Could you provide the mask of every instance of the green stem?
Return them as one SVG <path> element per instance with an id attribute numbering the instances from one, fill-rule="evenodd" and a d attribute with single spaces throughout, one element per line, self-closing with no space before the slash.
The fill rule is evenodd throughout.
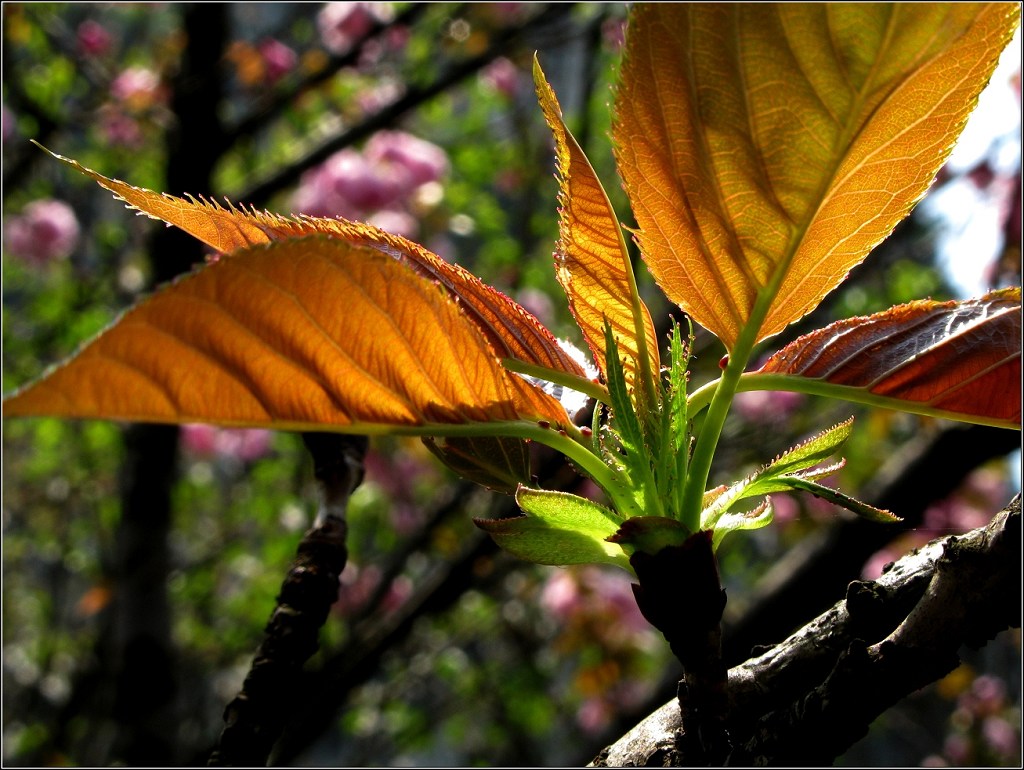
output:
<path id="1" fill-rule="evenodd" d="M 510 371 L 525 375 L 563 386 L 581 393 L 603 403 L 609 403 L 609 396 L 607 388 L 594 381 L 563 371 L 550 368 L 516 359 L 506 358 L 500 360 L 502 366 Z"/>
<path id="2" fill-rule="evenodd" d="M 710 404 L 721 382 L 722 378 L 719 378 L 707 383 L 691 393 L 687 399 L 687 414 L 690 419 Z M 745 388 L 739 387 L 738 390 L 742 391 Z"/>
<path id="3" fill-rule="evenodd" d="M 747 355 L 731 356 L 724 373 L 717 383 L 689 465 L 684 490 L 681 515 L 683 524 L 693 533 L 699 529 L 703 497 L 710 471 L 711 464 L 723 426 L 744 369 Z"/>
<path id="4" fill-rule="evenodd" d="M 556 430 L 527 425 L 526 427 L 536 429 L 528 431 L 530 435 L 524 435 L 523 438 L 531 438 L 552 448 L 569 458 L 597 483 L 608 496 L 617 512 L 627 518 L 644 515 L 629 492 L 630 486 L 622 481 L 619 475 L 589 448 L 582 440 L 582 435 L 577 431 L 578 440 Z"/>

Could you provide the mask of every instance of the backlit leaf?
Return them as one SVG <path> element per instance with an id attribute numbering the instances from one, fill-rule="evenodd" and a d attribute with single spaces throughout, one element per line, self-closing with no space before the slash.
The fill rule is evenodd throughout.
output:
<path id="1" fill-rule="evenodd" d="M 513 493 L 519 485 L 531 481 L 529 446 L 523 440 L 496 436 L 451 436 L 446 437 L 424 437 L 423 442 L 431 452 L 458 475 L 493 490 L 508 494 Z"/>
<path id="2" fill-rule="evenodd" d="M 741 388 L 763 381 L 765 387 L 797 389 L 916 412 L 1008 427 L 1021 427 L 1021 363 L 1022 331 L 1020 287 L 993 292 L 975 300 L 941 302 L 924 300 L 903 304 L 873 315 L 843 320 L 801 337 L 775 353 Z M 823 385 L 815 391 L 799 383 L 787 388 L 787 378 L 809 378 Z"/>
<path id="3" fill-rule="evenodd" d="M 608 563 L 630 569 L 627 556 L 620 546 L 607 540 L 617 532 L 622 520 L 615 512 L 588 499 L 561 492 L 520 487 L 516 494 L 516 500 L 527 515 L 504 519 L 474 519 L 474 523 L 489 534 L 499 546 L 519 557 L 539 564 L 558 565 L 593 563 Z"/>
<path id="4" fill-rule="evenodd" d="M 613 129 L 619 166 L 640 227 L 639 242 L 646 261 L 667 295 L 732 350 L 745 327 L 747 345 L 776 333 L 814 308 L 897 224 L 925 192 L 952 147 L 1019 19 L 1018 3 L 791 4 L 655 3 L 635 5 L 631 18 Z"/>
<path id="5" fill-rule="evenodd" d="M 279 215 L 194 199 L 188 200 L 139 188 L 117 180 L 110 179 L 67 158 L 53 156 L 93 179 L 135 209 L 180 228 L 219 252 L 228 253 L 246 246 L 313 234 L 323 234 L 355 245 L 368 247 L 400 260 L 424 277 L 438 282 L 459 299 L 501 358 L 513 358 L 579 376 L 586 376 L 585 371 L 534 316 L 501 292 L 485 284 L 462 267 L 448 263 L 416 243 L 366 224 L 336 219 L 306 217 L 288 218 Z"/>
<path id="6" fill-rule="evenodd" d="M 131 309 L 73 358 L 4 402 L 4 417 L 41 415 L 165 422 L 205 422 L 299 430 L 331 429 L 365 434 L 399 429 L 412 433 L 445 433 L 445 427 L 477 422 L 566 421 L 565 411 L 556 400 L 502 367 L 478 328 L 448 294 L 381 251 L 322 236 L 311 236 L 246 248 L 181 279 Z"/>
<path id="7" fill-rule="evenodd" d="M 556 254 L 556 275 L 569 300 L 570 308 L 593 354 L 599 370 L 605 374 L 605 321 L 610 325 L 617 341 L 628 383 L 633 387 L 642 355 L 648 360 L 648 376 L 659 371 L 658 345 L 650 315 L 638 294 L 630 260 L 618 221 L 605 191 L 585 154 L 563 122 L 560 106 L 537 61 L 534 61 L 534 75 L 539 101 L 555 140 L 560 183 L 560 233 Z"/>

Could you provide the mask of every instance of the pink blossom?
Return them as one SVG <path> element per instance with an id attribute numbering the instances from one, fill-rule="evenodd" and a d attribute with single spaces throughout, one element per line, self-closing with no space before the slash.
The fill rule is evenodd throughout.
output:
<path id="1" fill-rule="evenodd" d="M 480 79 L 486 86 L 508 98 L 514 97 L 518 92 L 520 85 L 520 71 L 512 61 L 505 57 L 499 57 L 489 64 L 480 74 Z"/>
<path id="2" fill-rule="evenodd" d="M 651 627 L 643 617 L 636 603 L 628 577 L 622 573 L 594 566 L 588 566 L 577 569 L 561 571 L 552 574 L 542 592 L 541 603 L 551 613 L 564 619 L 580 615 L 594 621 L 603 629 L 605 642 L 622 645 L 635 638 L 637 634 L 650 631 Z"/>
<path id="3" fill-rule="evenodd" d="M 603 697 L 590 697 L 585 700 L 577 712 L 576 721 L 582 730 L 591 734 L 599 733 L 610 723 L 613 713 L 611 708 Z"/>
<path id="4" fill-rule="evenodd" d="M 390 3 L 362 2 L 329 2 L 324 5 L 317 18 L 318 27 L 324 47 L 336 54 L 346 53 L 354 43 L 366 35 L 376 23 L 389 21 L 393 15 Z"/>
<path id="5" fill-rule="evenodd" d="M 961 734 L 954 734 L 947 737 L 944 743 L 944 753 L 949 760 L 955 765 L 964 765 L 969 763 L 971 752 L 970 747 L 970 743 L 967 737 Z"/>
<path id="6" fill-rule="evenodd" d="M 293 210 L 313 216 L 336 217 L 369 222 L 389 232 L 410 237 L 417 235 L 418 223 L 408 210 L 410 199 L 422 185 L 439 180 L 449 166 L 443 149 L 403 132 L 381 132 L 372 137 L 363 153 L 349 147 L 336 153 L 321 165 L 304 174 L 292 200 Z"/>
<path id="7" fill-rule="evenodd" d="M 535 289 L 527 288 L 520 291 L 516 297 L 516 301 L 537 318 L 546 326 L 551 326 L 555 315 L 555 309 L 553 301 L 548 293 Z"/>
<path id="8" fill-rule="evenodd" d="M 601 30 L 602 37 L 605 47 L 612 52 L 618 52 L 624 47 L 626 34 L 627 23 L 625 18 L 610 18 L 603 22 Z"/>
<path id="9" fill-rule="evenodd" d="M 1011 757 L 1016 756 L 1020 749 L 1020 738 L 1016 729 L 1004 718 L 1000 716 L 989 716 L 982 722 L 982 734 L 989 748 L 999 755 Z"/>
<path id="10" fill-rule="evenodd" d="M 382 209 L 368 216 L 365 221 L 389 233 L 413 239 L 417 236 L 419 229 L 419 221 L 406 211 L 395 209 Z"/>
<path id="11" fill-rule="evenodd" d="M 143 131 L 138 121 L 114 105 L 108 104 L 100 108 L 98 117 L 100 130 L 107 144 L 132 148 L 139 148 L 143 142 Z"/>
<path id="12" fill-rule="evenodd" d="M 70 255 L 78 243 L 80 228 L 72 207 L 62 201 L 51 199 L 40 199 L 28 204 L 19 216 L 10 217 L 5 224 L 4 232 L 7 247 L 14 254 L 31 263 L 42 265 L 52 261 L 63 259 Z"/>
<path id="13" fill-rule="evenodd" d="M 105 27 L 95 20 L 89 19 L 82 22 L 78 27 L 76 33 L 78 48 L 82 55 L 92 57 L 100 57 L 106 55 L 110 51 L 113 41 L 112 37 Z"/>
<path id="14" fill-rule="evenodd" d="M 804 401 L 804 396 L 799 393 L 783 391 L 748 391 L 737 394 L 733 402 L 737 413 L 749 421 L 763 423 L 784 421 L 801 407 Z"/>
<path id="15" fill-rule="evenodd" d="M 356 99 L 359 109 L 365 114 L 377 112 L 385 106 L 393 103 L 405 93 L 405 87 L 399 80 L 375 82 L 372 87 L 366 88 L 359 92 Z"/>
<path id="16" fill-rule="evenodd" d="M 124 70 L 114 78 L 110 87 L 111 97 L 136 111 L 141 111 L 157 103 L 163 102 L 166 97 L 159 75 L 146 67 L 136 66 Z"/>
<path id="17" fill-rule="evenodd" d="M 268 455 L 271 445 L 271 432 L 263 429 L 224 429 L 205 424 L 189 424 L 182 427 L 182 443 L 186 450 L 198 456 L 233 459 L 245 462 L 251 462 Z"/>
<path id="18" fill-rule="evenodd" d="M 259 43 L 258 49 L 263 61 L 265 69 L 265 80 L 272 85 L 293 70 L 297 63 L 297 55 L 293 49 L 277 40 L 272 38 L 266 38 Z"/>
<path id="19" fill-rule="evenodd" d="M 869 558 L 862 569 L 861 576 L 862 580 L 876 580 L 882 575 L 885 565 L 893 562 L 899 559 L 903 554 L 896 549 L 890 547 L 878 551 Z"/>
<path id="20" fill-rule="evenodd" d="M 346 617 L 356 614 L 364 608 L 380 585 L 383 575 L 381 569 L 374 565 L 358 565 L 350 559 L 340 577 L 340 587 L 337 598 L 332 608 L 333 612 Z M 385 612 L 391 612 L 399 608 L 413 592 L 413 583 L 407 576 L 398 576 L 388 587 L 381 600 L 380 607 Z"/>
<path id="21" fill-rule="evenodd" d="M 404 132 L 396 131 L 380 131 L 373 135 L 365 147 L 365 157 L 371 162 L 388 171 L 404 175 L 411 188 L 427 183 L 440 180 L 448 172 L 448 159 L 443 149 L 432 143 Z"/>
<path id="22" fill-rule="evenodd" d="M 771 500 L 774 511 L 774 522 L 779 525 L 783 525 L 799 518 L 800 508 L 799 504 L 793 494 L 777 494 L 772 496 Z"/>

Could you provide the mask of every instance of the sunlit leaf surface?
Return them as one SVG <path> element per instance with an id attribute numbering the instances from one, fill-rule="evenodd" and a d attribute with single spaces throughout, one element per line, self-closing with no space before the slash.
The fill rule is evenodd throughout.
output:
<path id="1" fill-rule="evenodd" d="M 633 385 L 641 355 L 635 318 L 639 316 L 646 336 L 644 355 L 648 356 L 651 372 L 657 373 L 659 368 L 657 339 L 649 313 L 637 294 L 631 266 L 619 224 L 605 191 L 583 151 L 564 124 L 559 103 L 536 62 L 534 72 L 539 101 L 555 139 L 560 182 L 560 234 L 556 256 L 556 275 L 568 298 L 571 310 L 595 358 L 595 362 L 602 373 L 606 373 L 604 324 L 607 320 L 619 345 L 628 384 Z"/>
<path id="2" fill-rule="evenodd" d="M 4 402 L 4 417 L 42 415 L 168 422 L 198 421 L 291 429 L 336 429 L 365 433 L 398 428 L 428 434 L 432 427 L 477 422 L 532 420 L 566 421 L 566 413 L 557 401 L 502 367 L 478 328 L 447 293 L 383 252 L 320 235 L 245 248 L 180 280 L 133 308 L 67 363 Z"/>
<path id="3" fill-rule="evenodd" d="M 753 340 L 765 339 L 813 309 L 918 202 L 944 161 L 1020 16 L 1017 3 L 802 4 L 657 3 L 638 5 L 632 12 L 613 129 L 619 166 L 640 227 L 639 241 L 646 261 L 667 295 L 732 349 L 745 325 L 754 324 Z"/>
<path id="4" fill-rule="evenodd" d="M 56 155 L 60 159 L 91 178 L 139 211 L 176 226 L 218 251 L 226 254 L 245 246 L 318 233 L 385 253 L 399 260 L 424 277 L 438 282 L 457 297 L 491 343 L 500 358 L 514 358 L 580 376 L 586 376 L 582 368 L 534 316 L 501 292 L 485 284 L 463 268 L 446 262 L 416 243 L 366 224 L 334 219 L 304 217 L 293 218 L 195 199 L 185 199 L 140 188 L 108 178 L 69 159 Z"/>
<path id="5" fill-rule="evenodd" d="M 1022 345 L 1021 290 L 1014 288 L 994 292 L 976 300 L 941 302 L 923 300 L 895 307 L 881 313 L 839 321 L 795 340 L 771 357 L 756 374 L 794 375 L 864 392 L 892 402 L 893 409 L 914 405 L 954 417 L 977 418 L 992 424 L 1019 427 L 1021 422 L 1021 349 Z M 834 395 L 843 396 L 838 388 Z"/>

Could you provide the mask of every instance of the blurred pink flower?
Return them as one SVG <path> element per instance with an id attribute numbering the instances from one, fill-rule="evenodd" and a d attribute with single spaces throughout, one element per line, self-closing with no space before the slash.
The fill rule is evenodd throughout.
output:
<path id="1" fill-rule="evenodd" d="M 364 152 L 367 159 L 382 168 L 404 176 L 409 187 L 413 188 L 428 182 L 438 181 L 448 172 L 448 159 L 444 150 L 437 145 L 404 132 L 396 131 L 380 131 L 373 135 L 367 143 Z"/>
<path id="2" fill-rule="evenodd" d="M 603 41 L 606 48 L 613 53 L 617 53 L 624 47 L 627 22 L 625 18 L 612 18 L 604 21 L 602 25 L 601 32 Z"/>
<path id="3" fill-rule="evenodd" d="M 970 689 L 958 697 L 958 705 L 969 710 L 973 714 L 977 716 L 986 716 L 995 714 L 1002 710 L 1006 703 L 1006 686 L 1004 682 L 996 677 L 988 675 L 980 675 L 975 678 Z"/>
<path id="4" fill-rule="evenodd" d="M 737 393 L 733 403 L 737 413 L 747 420 L 762 423 L 784 421 L 801 407 L 804 401 L 804 396 L 799 393 L 784 391 L 749 391 Z"/>
<path id="5" fill-rule="evenodd" d="M 1019 756 L 1021 739 L 1016 728 L 1002 716 L 989 716 L 982 722 L 982 734 L 989 749 L 999 755 L 1009 757 Z"/>
<path id="6" fill-rule="evenodd" d="M 405 190 L 400 179 L 384 173 L 356 150 L 346 148 L 332 156 L 318 169 L 319 177 L 314 181 L 322 197 L 322 208 L 332 207 L 337 210 L 326 215 L 333 216 L 338 215 L 353 219 L 365 217 L 368 212 L 375 211 L 396 202 Z"/>
<path id="7" fill-rule="evenodd" d="M 582 704 L 576 714 L 576 722 L 583 731 L 590 734 L 600 733 L 611 721 L 614 711 L 604 697 L 588 697 Z"/>
<path id="8" fill-rule="evenodd" d="M 98 115 L 98 121 L 100 130 L 107 144 L 132 148 L 139 148 L 143 142 L 143 131 L 137 120 L 124 112 L 118 107 L 111 104 L 101 106 Z"/>
<path id="9" fill-rule="evenodd" d="M 390 3 L 367 2 L 327 2 L 318 15 L 317 23 L 323 45 L 331 52 L 337 54 L 344 54 L 377 23 L 390 21 L 392 17 L 392 8 Z"/>
<path id="10" fill-rule="evenodd" d="M 389 232 L 414 238 L 418 233 L 418 220 L 409 212 L 409 205 L 415 193 L 425 184 L 439 181 L 448 169 L 447 156 L 440 147 L 402 132 L 380 132 L 369 140 L 363 152 L 348 147 L 336 153 L 322 164 L 304 174 L 291 202 L 293 211 L 314 216 L 335 217 L 368 222 Z"/>
<path id="11" fill-rule="evenodd" d="M 266 38 L 259 43 L 258 49 L 263 61 L 265 69 L 265 79 L 271 86 L 296 67 L 298 57 L 294 50 L 288 46 L 273 38 Z"/>
<path id="12" fill-rule="evenodd" d="M 418 235 L 419 225 L 418 220 L 408 212 L 394 209 L 382 209 L 371 214 L 365 221 L 389 233 L 413 239 Z"/>
<path id="13" fill-rule="evenodd" d="M 517 293 L 515 300 L 536 317 L 546 326 L 553 325 L 555 314 L 555 307 L 550 295 L 546 292 L 531 288 L 526 288 Z"/>
<path id="14" fill-rule="evenodd" d="M 252 462 L 265 456 L 270 452 L 272 435 L 270 431 L 262 429 L 225 429 L 205 424 L 188 424 L 182 427 L 182 444 L 186 450 L 199 456 L 208 457 L 214 456 L 248 462 Z"/>
<path id="15" fill-rule="evenodd" d="M 498 57 L 480 72 L 480 79 L 486 86 L 508 98 L 513 98 L 519 90 L 521 79 L 519 70 L 511 60 L 505 57 Z"/>
<path id="16" fill-rule="evenodd" d="M 89 19 L 82 22 L 77 28 L 76 33 L 78 48 L 81 54 L 88 57 L 98 57 L 106 55 L 112 47 L 113 39 L 110 33 L 97 21 Z"/>
<path id="17" fill-rule="evenodd" d="M 31 263 L 40 265 L 68 257 L 77 245 L 80 232 L 80 226 L 72 208 L 62 201 L 51 199 L 40 199 L 27 204 L 20 215 L 8 218 L 3 227 L 7 248 L 15 255 Z"/>
<path id="18" fill-rule="evenodd" d="M 955 765 L 965 765 L 969 763 L 971 753 L 970 742 L 965 735 L 957 733 L 958 734 L 949 735 L 944 742 L 943 751 L 946 757 Z"/>
<path id="19" fill-rule="evenodd" d="M 862 569 L 860 577 L 864 580 L 876 580 L 882 575 L 885 565 L 894 562 L 900 558 L 904 552 L 895 547 L 888 547 L 878 551 L 869 558 Z"/>
<path id="20" fill-rule="evenodd" d="M 541 594 L 541 605 L 552 614 L 564 620 L 572 616 L 583 615 L 599 621 L 605 633 L 605 641 L 615 644 L 621 644 L 633 638 L 639 633 L 651 631 L 651 627 L 641 614 L 634 597 L 628 576 L 621 572 L 594 566 L 588 566 L 575 569 L 552 572 Z"/>
<path id="21" fill-rule="evenodd" d="M 142 111 L 155 104 L 164 102 L 166 98 L 166 92 L 158 74 L 148 68 L 140 66 L 135 66 L 124 70 L 115 77 L 110 86 L 110 92 L 112 97 L 134 111 Z"/>

